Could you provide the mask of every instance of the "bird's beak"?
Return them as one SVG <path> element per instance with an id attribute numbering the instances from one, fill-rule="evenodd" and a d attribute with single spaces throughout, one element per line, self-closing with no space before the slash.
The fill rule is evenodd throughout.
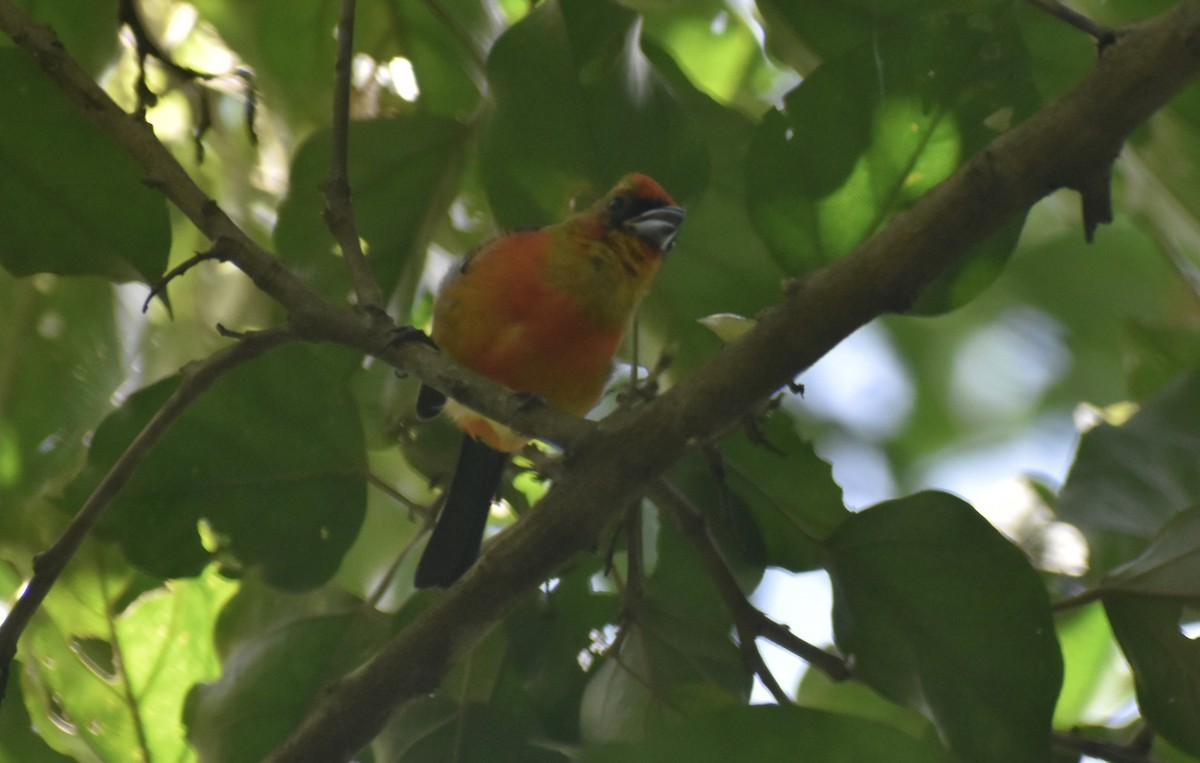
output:
<path id="1" fill-rule="evenodd" d="M 652 209 L 628 220 L 624 224 L 628 230 L 665 254 L 671 250 L 677 231 L 685 216 L 685 211 L 681 208 L 674 206 L 665 206 Z"/>

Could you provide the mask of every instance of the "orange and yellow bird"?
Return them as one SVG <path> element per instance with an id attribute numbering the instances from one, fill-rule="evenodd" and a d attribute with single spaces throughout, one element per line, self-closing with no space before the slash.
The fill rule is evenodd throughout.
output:
<path id="1" fill-rule="evenodd" d="M 626 175 L 609 193 L 581 212 L 542 229 L 509 233 L 482 245 L 445 278 L 435 302 L 431 337 L 440 350 L 465 366 L 514 390 L 538 397 L 559 410 L 582 417 L 598 402 L 610 377 L 613 359 L 631 319 L 673 244 L 684 213 L 658 183 L 643 174 Z M 527 439 L 505 426 L 444 398 L 440 392 L 423 386 L 416 406 L 421 417 L 434 416 L 443 406 L 465 435 L 443 510 L 418 565 L 414 584 L 419 587 L 448 587 L 477 560 L 491 503 L 496 495 L 509 455 L 523 447 Z"/>

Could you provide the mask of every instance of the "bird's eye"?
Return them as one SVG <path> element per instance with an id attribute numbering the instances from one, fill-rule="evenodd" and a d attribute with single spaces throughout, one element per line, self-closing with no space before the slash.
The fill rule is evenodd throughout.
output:
<path id="1" fill-rule="evenodd" d="M 629 203 L 629 197 L 622 195 L 615 197 L 608 202 L 607 209 L 611 216 L 615 218 L 620 216 L 627 208 Z"/>

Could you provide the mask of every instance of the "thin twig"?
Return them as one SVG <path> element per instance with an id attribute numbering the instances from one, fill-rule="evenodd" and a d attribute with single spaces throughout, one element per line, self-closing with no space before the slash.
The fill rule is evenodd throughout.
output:
<path id="1" fill-rule="evenodd" d="M 339 245 L 360 307 L 382 311 L 383 296 L 362 249 L 351 199 L 352 193 L 348 177 L 349 145 L 350 100 L 356 0 L 342 0 L 341 11 L 336 33 L 337 45 L 331 138 L 332 144 L 330 174 L 323 186 L 325 201 L 324 219 Z"/>
<path id="2" fill-rule="evenodd" d="M 1117 34 L 1115 30 L 1099 23 L 1056 0 L 1028 0 L 1036 7 L 1094 38 L 1098 46 L 1102 50 L 1116 40 Z"/>
<path id="3" fill-rule="evenodd" d="M 287 328 L 276 328 L 248 334 L 240 341 L 185 369 L 178 388 L 149 421 L 113 465 L 54 544 L 33 559 L 34 574 L 0 628 L 0 701 L 16 651 L 18 640 L 56 581 L 122 487 L 170 428 L 191 405 L 220 378 L 237 367 L 295 339 L 294 334 Z"/>
<path id="4" fill-rule="evenodd" d="M 693 543 L 711 579 L 732 617 L 748 662 L 770 690 L 774 681 L 762 660 L 755 643 L 759 636 L 765 637 L 826 673 L 832 680 L 841 681 L 851 677 L 850 669 L 842 658 L 821 649 L 801 639 L 785 627 L 771 619 L 751 603 L 742 590 L 733 572 L 711 533 L 703 514 L 669 481 L 661 479 L 650 488 L 649 497 L 653 502 L 672 516 L 686 537 Z"/>
<path id="5" fill-rule="evenodd" d="M 183 275 L 197 265 L 204 261 L 215 260 L 222 262 L 228 261 L 229 257 L 225 251 L 224 240 L 220 239 L 209 249 L 203 252 L 197 252 L 192 257 L 168 271 L 153 285 L 143 304 L 142 313 L 146 312 L 155 296 L 164 293 L 170 282 Z"/>

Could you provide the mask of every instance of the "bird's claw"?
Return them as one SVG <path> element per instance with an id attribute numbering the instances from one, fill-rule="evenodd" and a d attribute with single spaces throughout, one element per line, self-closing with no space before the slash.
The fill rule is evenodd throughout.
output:
<path id="1" fill-rule="evenodd" d="M 519 411 L 527 411 L 537 407 L 547 406 L 548 402 L 543 396 L 530 392 L 516 392 L 515 395 L 518 400 L 517 407 Z"/>
<path id="2" fill-rule="evenodd" d="M 406 325 L 404 326 L 397 326 L 390 331 L 391 335 L 389 344 L 393 346 L 415 342 L 419 342 L 428 346 L 436 350 L 439 349 L 437 345 L 431 337 L 423 331 L 413 326 Z"/>

